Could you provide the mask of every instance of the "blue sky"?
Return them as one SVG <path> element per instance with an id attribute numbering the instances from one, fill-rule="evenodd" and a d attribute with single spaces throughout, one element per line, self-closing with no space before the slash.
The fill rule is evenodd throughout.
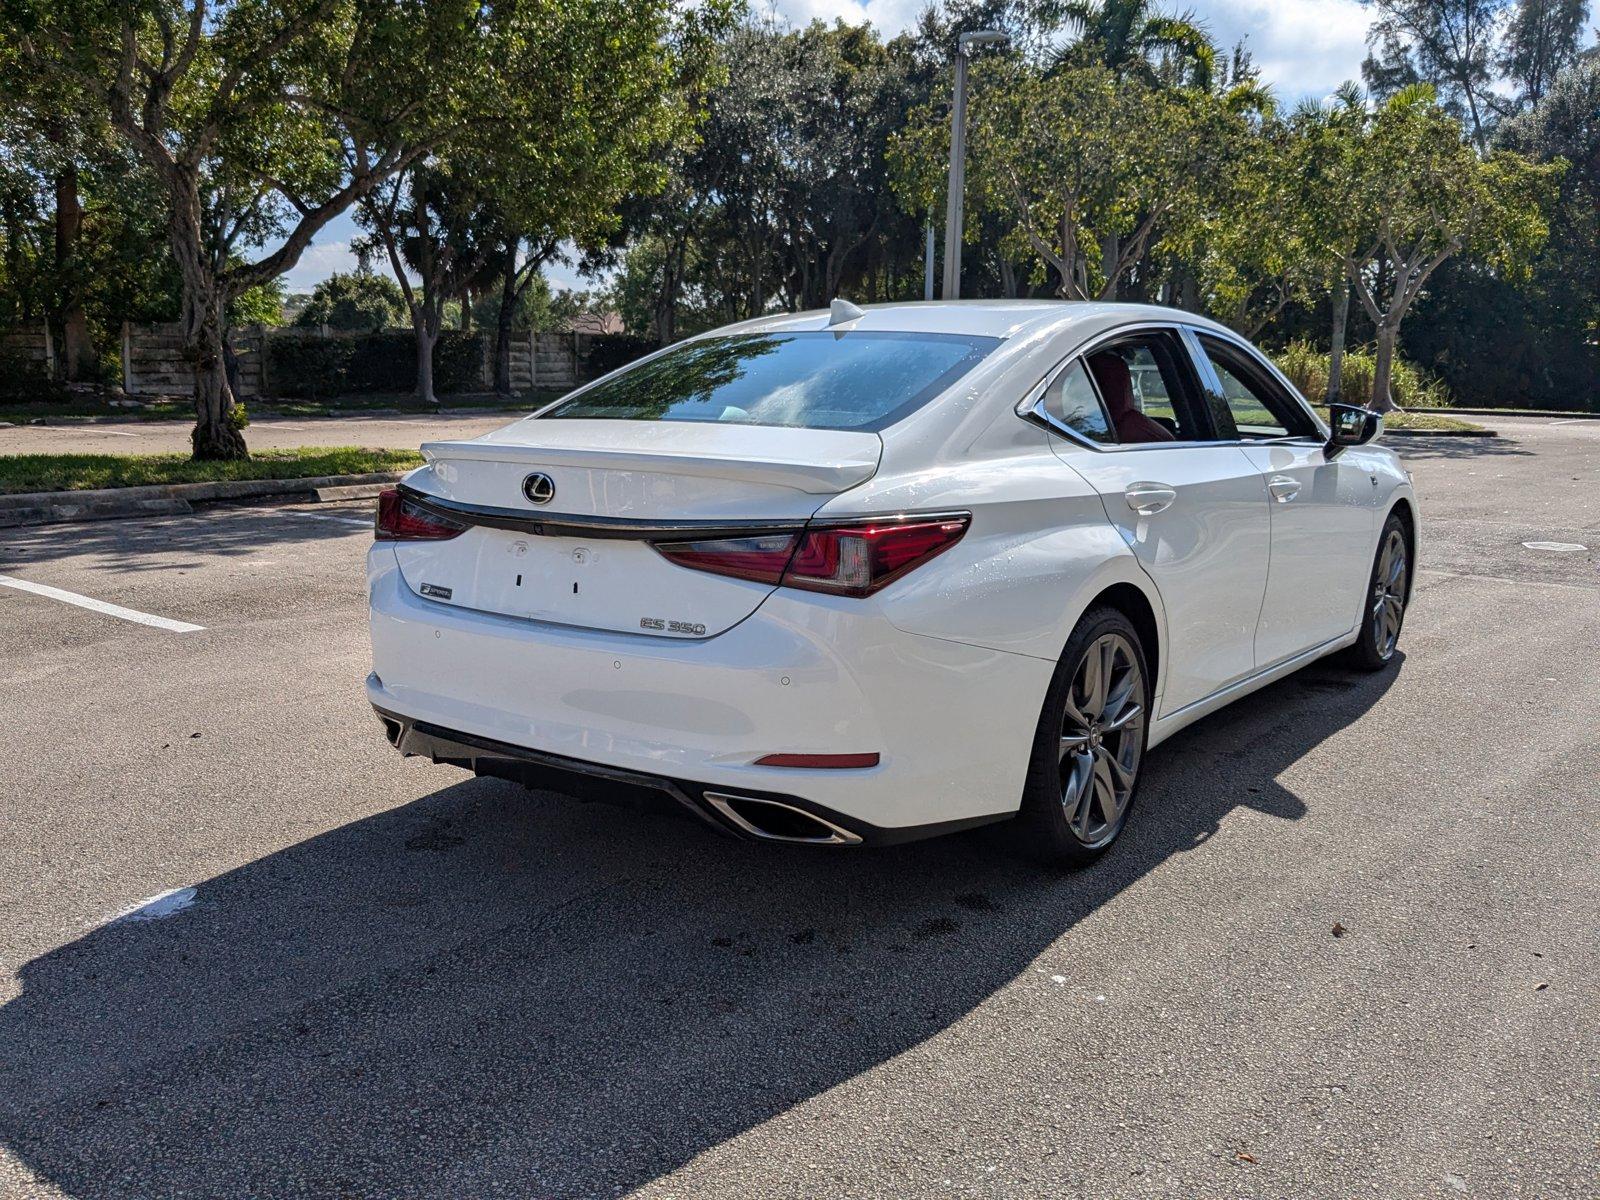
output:
<path id="1" fill-rule="evenodd" d="M 1244 0 L 1238 3 L 1221 3 L 1216 0 L 1192 0 L 1179 6 L 1208 28 L 1218 45 L 1229 48 L 1244 38 L 1266 80 L 1286 103 L 1307 95 L 1326 96 L 1344 80 L 1358 77 L 1365 50 L 1364 36 L 1372 15 L 1354 0 Z M 870 21 L 882 34 L 893 35 L 911 25 L 927 0 L 775 0 L 763 5 L 757 0 L 757 5 L 786 23 L 801 25 L 815 18 L 852 22 Z M 285 280 L 289 292 L 306 291 L 335 271 L 348 271 L 355 265 L 348 244 L 359 233 L 347 214 L 324 229 Z M 559 266 L 546 272 L 557 287 L 590 287 L 573 272 Z"/>

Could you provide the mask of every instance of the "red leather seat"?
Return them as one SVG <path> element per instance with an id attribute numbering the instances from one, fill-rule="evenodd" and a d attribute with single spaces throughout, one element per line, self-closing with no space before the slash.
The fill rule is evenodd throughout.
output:
<path id="1" fill-rule="evenodd" d="M 1176 440 L 1171 432 L 1144 414 L 1136 407 L 1130 370 L 1121 356 L 1111 351 L 1102 351 L 1090 356 L 1087 360 L 1105 402 L 1119 442 L 1124 443 L 1141 443 L 1171 441 Z"/>

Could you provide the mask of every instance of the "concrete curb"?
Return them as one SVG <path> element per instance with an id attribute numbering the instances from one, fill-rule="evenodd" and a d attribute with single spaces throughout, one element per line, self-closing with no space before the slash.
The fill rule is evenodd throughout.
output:
<path id="1" fill-rule="evenodd" d="M 275 480 L 248 480 L 0 495 L 0 527 L 189 513 L 194 503 L 261 498 L 327 501 L 369 498 L 407 473 L 402 471 Z"/>
<path id="2" fill-rule="evenodd" d="M 1453 430 L 1394 429 L 1385 427 L 1382 437 L 1444 437 L 1467 438 L 1490 438 L 1499 436 L 1498 432 L 1492 429 Z"/>
<path id="3" fill-rule="evenodd" d="M 1547 410 L 1519 410 L 1468 408 L 1450 407 L 1439 411 L 1451 415 L 1459 414 L 1472 416 L 1498 417 L 1515 419 L 1524 417 L 1559 420 L 1600 420 L 1600 412 Z"/>

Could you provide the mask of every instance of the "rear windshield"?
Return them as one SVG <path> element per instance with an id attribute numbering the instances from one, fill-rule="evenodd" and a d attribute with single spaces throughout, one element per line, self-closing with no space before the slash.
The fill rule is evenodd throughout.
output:
<path id="1" fill-rule="evenodd" d="M 688 421 L 869 431 L 886 428 L 950 386 L 997 346 L 1000 339 L 965 335 L 862 331 L 807 331 L 718 336 L 687 342 L 573 396 L 541 414 L 543 418 L 592 418 L 644 421 Z"/>

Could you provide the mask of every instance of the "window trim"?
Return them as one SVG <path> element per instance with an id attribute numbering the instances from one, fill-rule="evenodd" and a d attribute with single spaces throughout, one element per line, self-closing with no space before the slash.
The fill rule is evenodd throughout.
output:
<path id="1" fill-rule="evenodd" d="M 1177 356 L 1176 365 L 1188 386 L 1203 389 L 1207 386 L 1206 377 L 1198 368 L 1188 326 L 1181 322 L 1141 321 L 1108 329 L 1081 344 L 1047 372 L 1039 382 L 1025 392 L 1015 409 L 1018 416 L 1066 438 L 1079 447 L 1101 453 L 1144 452 L 1217 445 L 1218 439 L 1192 439 L 1161 442 L 1099 443 L 1056 421 L 1042 410 L 1043 400 L 1050 384 L 1075 361 L 1083 360 L 1104 344 L 1144 334 L 1159 334 L 1175 338 L 1181 343 L 1184 353 Z M 1096 380 L 1085 362 L 1085 371 L 1109 421 L 1109 412 Z M 1208 432 L 1216 433 L 1207 410 L 1199 414 Z"/>

